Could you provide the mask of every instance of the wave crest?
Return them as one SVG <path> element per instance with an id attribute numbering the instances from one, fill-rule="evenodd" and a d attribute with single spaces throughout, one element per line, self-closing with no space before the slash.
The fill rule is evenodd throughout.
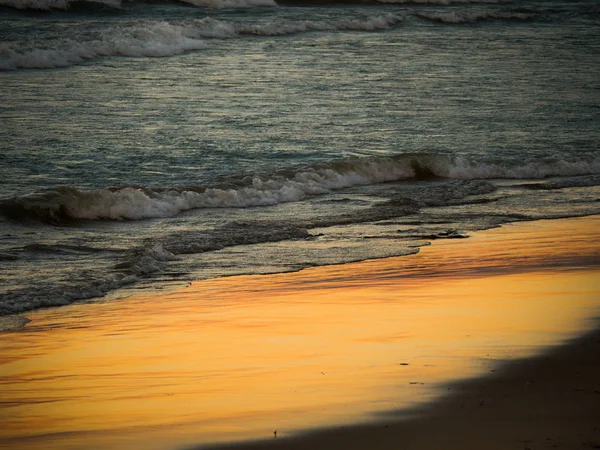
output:
<path id="1" fill-rule="evenodd" d="M 0 70 L 65 67 L 106 56 L 157 57 L 173 56 L 187 51 L 200 50 L 209 46 L 202 38 L 231 39 L 246 35 L 273 36 L 290 35 L 314 31 L 338 31 L 351 30 L 376 31 L 390 28 L 402 20 L 398 15 L 386 14 L 366 18 L 331 22 L 323 21 L 277 21 L 261 25 L 227 22 L 209 18 L 197 20 L 190 20 L 177 24 L 166 22 L 141 22 L 135 25 L 117 26 L 99 33 L 92 38 L 87 35 L 78 35 L 76 31 L 70 38 L 46 41 L 6 42 L 0 43 Z M 238 2 L 263 2 L 272 0 L 222 0 Z"/>
<path id="2" fill-rule="evenodd" d="M 575 161 L 551 160 L 527 163 L 517 162 L 479 162 L 458 157 L 453 159 L 437 154 L 402 154 L 386 157 L 369 157 L 338 160 L 277 174 L 248 177 L 226 186 L 173 188 L 160 190 L 137 186 L 89 191 L 81 191 L 71 187 L 59 187 L 39 193 L 10 199 L 0 202 L 0 212 L 6 216 L 15 218 L 28 217 L 51 223 L 60 223 L 75 219 L 127 219 L 132 220 L 171 216 L 190 209 L 265 206 L 302 200 L 308 196 L 321 195 L 353 186 L 373 184 L 416 178 L 442 177 L 460 179 L 478 179 L 501 178 L 523 179 L 542 178 L 550 176 L 567 176 L 600 173 L 600 159 Z"/>
<path id="3" fill-rule="evenodd" d="M 198 33 L 188 27 L 173 25 L 166 22 L 125 27 L 118 27 L 101 32 L 97 38 L 92 40 L 66 39 L 28 48 L 18 43 L 5 42 L 0 44 L 0 69 L 37 68 L 63 67 L 104 56 L 132 56 L 161 57 L 182 53 L 186 51 L 206 48 L 206 44 L 198 38 Z"/>
<path id="4" fill-rule="evenodd" d="M 76 4 L 80 4 L 82 3 L 101 6 L 107 6 L 111 8 L 120 8 L 122 5 L 121 0 L 0 0 L 0 6 L 4 6 L 21 10 L 67 10 Z"/>
<path id="5" fill-rule="evenodd" d="M 0 6 L 3 6 L 20 10 L 36 10 L 40 11 L 61 10 L 65 11 L 82 5 L 107 7 L 114 8 L 122 8 L 122 0 L 0 0 Z M 261 6 L 276 7 L 277 3 L 273 0 L 179 0 L 181 1 L 196 6 L 211 8 L 235 8 Z"/>
<path id="6" fill-rule="evenodd" d="M 497 4 L 512 3 L 513 0 L 375 0 L 379 3 L 404 4 L 414 4 L 419 5 L 423 4 L 444 5 L 473 4 Z"/>
<path id="7" fill-rule="evenodd" d="M 271 7 L 276 7 L 277 3 L 273 0 L 181 0 L 184 2 L 195 6 L 199 6 L 213 8 L 239 8 L 256 6 Z"/>
<path id="8" fill-rule="evenodd" d="M 449 11 L 451 12 L 437 13 L 419 13 L 417 16 L 430 21 L 451 24 L 461 24 L 483 22 L 487 21 L 502 20 L 508 21 L 511 20 L 526 21 L 534 18 L 535 14 L 504 12 L 500 11 L 496 12 L 474 11 L 466 11 L 462 12 L 456 11 Z"/>
<path id="9" fill-rule="evenodd" d="M 365 158 L 351 161 L 338 162 L 328 165 L 309 167 L 288 177 L 280 175 L 268 176 L 256 176 L 238 188 L 214 188 L 195 187 L 183 189 L 171 189 L 161 192 L 141 187 L 127 187 L 119 189 L 104 189 L 87 192 L 68 187 L 60 187 L 37 194 L 11 199 L 0 204 L 0 210 L 6 215 L 14 217 L 32 217 L 51 223 L 58 223 L 71 219 L 140 219 L 171 216 L 183 211 L 199 208 L 264 206 L 301 200 L 309 195 L 319 195 L 352 186 L 391 181 L 414 176 L 415 172 L 409 160 L 394 162 L 393 158 L 369 159 Z M 418 159 L 428 159 L 425 155 Z"/>
<path id="10" fill-rule="evenodd" d="M 313 31 L 343 31 L 347 30 L 368 31 L 377 31 L 387 29 L 397 24 L 402 20 L 400 16 L 391 13 L 388 14 L 376 16 L 361 20 L 355 19 L 334 22 L 314 21 L 302 21 L 276 22 L 266 25 L 239 25 L 234 28 L 235 34 L 242 34 L 268 36 L 276 36 L 296 34 Z"/>

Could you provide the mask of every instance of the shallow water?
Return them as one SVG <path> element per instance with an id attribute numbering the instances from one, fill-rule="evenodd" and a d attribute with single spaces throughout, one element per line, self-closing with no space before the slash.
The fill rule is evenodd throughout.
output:
<path id="1" fill-rule="evenodd" d="M 510 225 L 476 234 L 465 243 L 450 239 L 437 242 L 413 256 L 310 269 L 293 274 L 224 278 L 202 281 L 170 294 L 76 305 L 30 313 L 32 320 L 23 330 L 0 334 L 0 392 L 2 398 L 0 444 L 21 448 L 120 448 L 179 449 L 186 446 L 273 436 L 274 429 L 280 438 L 312 428 L 385 419 L 386 411 L 407 411 L 448 392 L 446 385 L 457 379 L 480 376 L 502 368 L 502 361 L 533 355 L 593 327 L 600 305 L 598 232 L 600 217 Z"/>

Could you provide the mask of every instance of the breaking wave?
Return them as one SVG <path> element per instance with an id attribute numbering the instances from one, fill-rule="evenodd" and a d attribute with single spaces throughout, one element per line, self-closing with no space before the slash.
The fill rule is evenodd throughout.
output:
<path id="1" fill-rule="evenodd" d="M 120 8 L 124 5 L 122 0 L 0 0 L 0 6 L 3 6 L 20 10 L 36 10 L 40 11 L 61 10 L 70 10 L 76 7 L 85 6 L 97 6 L 115 8 Z M 185 3 L 197 6 L 211 8 L 235 8 L 244 7 L 263 6 L 276 7 L 277 3 L 273 0 L 179 0 Z"/>
<path id="2" fill-rule="evenodd" d="M 231 39 L 246 35 L 271 36 L 290 35 L 314 31 L 338 31 L 351 30 L 376 31 L 390 28 L 402 20 L 398 15 L 386 14 L 366 18 L 361 20 L 321 21 L 277 21 L 262 25 L 227 22 L 209 18 L 187 21 L 177 24 L 166 22 L 142 22 L 132 25 L 114 27 L 100 32 L 92 38 L 85 34 L 78 35 L 76 31 L 69 38 L 46 41 L 6 42 L 0 43 L 0 70 L 13 70 L 25 68 L 46 68 L 65 67 L 106 56 L 155 57 L 164 57 L 207 48 L 204 38 L 219 39 Z M 255 2 L 264 0 L 239 0 Z"/>
<path id="3" fill-rule="evenodd" d="M 107 6 L 111 8 L 120 8 L 122 5 L 121 0 L 0 0 L 0 6 L 4 6 L 21 10 L 67 10 L 76 5 L 83 4 L 102 6 Z"/>
<path id="4" fill-rule="evenodd" d="M 524 21 L 533 19 L 535 16 L 534 14 L 524 13 L 502 12 L 502 11 L 495 12 L 473 11 L 462 11 L 449 11 L 451 12 L 437 13 L 422 13 L 416 14 L 421 18 L 432 21 L 449 24 L 461 24 L 500 20 L 508 21 L 513 20 Z"/>
<path id="5" fill-rule="evenodd" d="M 188 274 L 190 260 L 180 255 L 207 253 L 235 246 L 271 243 L 282 241 L 312 241 L 316 236 L 310 233 L 309 229 L 339 225 L 346 225 L 385 220 L 417 213 L 421 207 L 464 203 L 468 197 L 491 193 L 496 189 L 490 182 L 480 180 L 453 181 L 442 186 L 432 185 L 413 192 L 420 201 L 399 194 L 364 209 L 306 217 L 274 219 L 256 217 L 222 223 L 210 229 L 191 227 L 185 227 L 161 234 L 154 234 L 139 241 L 126 239 L 131 246 L 108 247 L 35 243 L 11 249 L 7 256 L 13 256 L 35 262 L 37 270 L 44 271 L 43 267 L 50 268 L 59 257 L 63 269 L 79 260 L 82 254 L 86 255 L 86 264 L 78 269 L 54 270 L 53 281 L 20 283 L 0 293 L 0 315 L 19 313 L 42 307 L 66 305 L 80 300 L 102 296 L 109 292 L 154 276 L 177 267 L 182 275 Z M 421 233 L 417 236 L 393 236 L 394 240 L 418 239 L 408 245 L 401 245 L 392 251 L 386 250 L 385 255 L 394 256 L 417 253 L 419 246 L 424 245 L 423 236 L 431 239 L 464 237 L 447 231 L 433 235 Z M 324 259 L 318 258 L 307 261 L 298 261 L 295 254 L 289 262 L 276 265 L 279 271 L 295 270 L 312 265 L 339 263 L 346 261 L 345 251 L 341 258 Z M 259 262 L 255 267 L 239 267 L 233 271 L 239 273 L 264 273 Z"/>
<path id="6" fill-rule="evenodd" d="M 234 26 L 233 30 L 236 35 L 244 34 L 268 36 L 290 35 L 313 31 L 377 31 L 387 29 L 401 22 L 402 18 L 399 15 L 391 14 L 379 15 L 361 20 L 357 19 L 344 20 L 331 22 L 323 21 L 284 21 L 276 22 L 266 25 L 245 25 L 243 24 Z"/>
<path id="7" fill-rule="evenodd" d="M 511 3 L 515 0 L 277 0 L 277 4 L 281 6 L 287 6 L 308 5 L 321 6 L 330 4 L 339 5 L 352 5 L 395 4 L 432 5 L 444 5 L 467 4 L 498 4 Z"/>
<path id="8" fill-rule="evenodd" d="M 199 6 L 213 8 L 236 8 L 256 6 L 263 6 L 276 7 L 277 5 L 274 0 L 181 0 L 184 2 L 195 6 Z"/>
<path id="9" fill-rule="evenodd" d="M 94 40 L 81 40 L 76 37 L 44 44 L 38 44 L 31 48 L 23 48 L 22 44 L 6 42 L 0 44 L 0 69 L 8 70 L 22 68 L 44 68 L 63 67 L 104 56 L 135 56 L 158 57 L 175 55 L 188 51 L 206 48 L 206 44 L 198 38 L 197 33 L 191 32 L 189 28 L 170 24 L 166 22 L 162 22 L 153 24 L 113 28 L 100 33 Z"/>
<path id="10" fill-rule="evenodd" d="M 377 0 L 378 3 L 399 4 L 418 4 L 447 5 L 470 4 L 497 4 L 512 3 L 513 0 Z"/>
<path id="11" fill-rule="evenodd" d="M 280 5 L 291 6 L 298 4 L 302 5 L 309 3 L 320 5 L 331 3 L 368 4 L 414 4 L 418 5 L 423 4 L 448 5 L 463 4 L 495 4 L 512 3 L 513 0 L 282 0 L 278 1 L 274 0 L 179 0 L 179 1 L 196 6 L 208 8 L 221 8 L 272 7 L 276 7 Z M 107 6 L 113 8 L 122 8 L 124 0 L 0 0 L 0 5 L 21 10 L 38 10 L 42 11 L 57 10 L 68 10 L 81 5 L 92 5 Z M 126 3 L 137 2 L 143 3 L 144 0 L 125 0 Z M 165 4 L 174 0 L 162 0 Z"/>
<path id="12" fill-rule="evenodd" d="M 600 173 L 600 157 L 590 160 L 569 161 L 559 160 L 538 161 L 529 163 L 479 162 L 433 154 L 402 154 L 389 157 L 367 157 L 333 161 L 329 163 L 310 166 L 293 171 L 235 179 L 223 186 L 196 186 L 181 188 L 160 189 L 135 186 L 131 187 L 82 191 L 72 187 L 58 187 L 34 194 L 13 198 L 0 202 L 0 213 L 13 218 L 29 217 L 51 223 L 58 223 L 75 219 L 91 219 L 132 220 L 172 216 L 184 211 L 200 208 L 240 208 L 271 205 L 298 201 L 310 196 L 315 196 L 354 186 L 382 183 L 414 178 L 444 177 L 464 180 L 497 178 L 518 179 L 537 179 L 552 176 L 569 176 Z"/>

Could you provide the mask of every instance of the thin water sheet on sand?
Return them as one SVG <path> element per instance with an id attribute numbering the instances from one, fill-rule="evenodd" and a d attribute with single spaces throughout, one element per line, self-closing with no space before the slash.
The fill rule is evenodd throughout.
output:
<path id="1" fill-rule="evenodd" d="M 390 410 L 408 414 L 448 393 L 458 380 L 496 373 L 506 361 L 530 356 L 593 328 L 600 305 L 600 216 L 585 218 L 515 224 L 474 234 L 470 239 L 439 240 L 416 255 L 344 265 L 308 269 L 294 274 L 236 277 L 199 282 L 169 294 L 69 306 L 30 313 L 31 322 L 21 330 L 0 334 L 1 446 L 9 448 L 130 448 L 167 449 L 272 438 L 277 429 L 277 441 L 257 445 L 290 445 L 308 449 L 316 445 L 312 436 L 298 440 L 292 436 L 311 429 L 359 423 L 391 423 Z M 401 436 L 390 432 L 389 439 L 375 440 L 379 424 L 342 435 L 317 435 L 316 440 L 345 448 L 352 442 L 364 449 L 396 445 Z M 592 385 L 583 383 L 581 389 L 593 391 Z M 589 407 L 580 413 L 591 419 Z"/>

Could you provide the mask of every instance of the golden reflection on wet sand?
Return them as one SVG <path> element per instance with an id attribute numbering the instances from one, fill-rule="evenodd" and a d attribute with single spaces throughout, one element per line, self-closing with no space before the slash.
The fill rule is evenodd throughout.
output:
<path id="1" fill-rule="evenodd" d="M 64 307 L 28 314 L 32 321 L 24 330 L 0 334 L 0 445 L 16 448 L 145 448 L 149 449 L 178 448 L 192 444 L 265 437 L 277 430 L 279 438 L 302 429 L 374 419 L 376 412 L 405 408 L 434 398 L 444 391 L 444 382 L 488 373 L 502 360 L 532 354 L 543 346 L 555 344 L 591 326 L 587 319 L 599 313 L 600 301 L 600 217 L 515 224 L 474 234 L 470 239 L 437 241 L 417 255 L 307 270 L 293 274 L 235 277 L 200 282 L 168 294 Z"/>

